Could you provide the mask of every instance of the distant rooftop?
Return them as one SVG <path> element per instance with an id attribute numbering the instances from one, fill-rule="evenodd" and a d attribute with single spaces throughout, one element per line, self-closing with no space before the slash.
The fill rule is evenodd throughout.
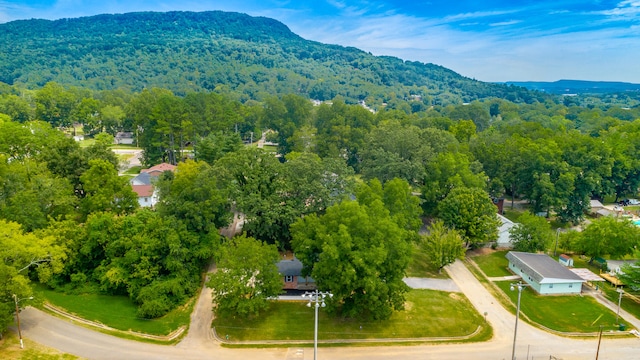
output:
<path id="1" fill-rule="evenodd" d="M 168 163 L 161 163 L 150 168 L 141 170 L 141 173 L 152 173 L 159 172 L 161 173 L 165 171 L 175 171 L 176 166 Z"/>

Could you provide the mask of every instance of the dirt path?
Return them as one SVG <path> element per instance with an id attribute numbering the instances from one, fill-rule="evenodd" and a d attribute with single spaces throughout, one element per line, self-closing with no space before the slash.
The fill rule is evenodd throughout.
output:
<path id="1" fill-rule="evenodd" d="M 212 290 L 205 285 L 209 277 L 207 274 L 205 281 L 190 318 L 190 323 L 188 333 L 176 347 L 178 348 L 199 349 L 206 351 L 219 348 L 218 343 L 212 340 L 211 325 L 213 320 L 212 301 Z M 214 262 L 211 263 L 206 274 L 215 272 L 216 268 Z"/>

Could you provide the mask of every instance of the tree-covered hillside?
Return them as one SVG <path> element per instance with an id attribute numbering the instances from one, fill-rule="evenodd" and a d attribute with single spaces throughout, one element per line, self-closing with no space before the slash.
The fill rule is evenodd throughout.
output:
<path id="1" fill-rule="evenodd" d="M 319 43 L 303 39 L 290 31 L 285 25 L 272 19 L 248 16 L 244 14 L 215 11 L 198 13 L 188 12 L 155 13 L 151 12 L 93 16 L 75 19 L 14 21 L 0 25 L 0 81 L 33 88 L 40 87 L 49 81 L 99 90 L 123 88 L 135 91 L 153 87 L 167 88 L 180 96 L 193 91 L 213 91 L 236 94 L 243 101 L 250 99 L 263 100 L 267 95 L 295 93 L 312 99 L 329 100 L 340 94 L 349 104 L 364 100 L 376 108 L 385 103 L 392 108 L 408 102 L 415 107 L 465 102 L 490 97 L 498 97 L 517 102 L 531 102 L 545 95 L 509 85 L 484 83 L 464 77 L 441 66 L 407 61 L 392 57 L 377 57 L 357 49 Z"/>

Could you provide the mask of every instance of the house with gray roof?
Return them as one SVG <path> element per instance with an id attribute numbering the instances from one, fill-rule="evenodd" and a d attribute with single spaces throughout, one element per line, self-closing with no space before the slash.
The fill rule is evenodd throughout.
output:
<path id="1" fill-rule="evenodd" d="M 509 268 L 514 274 L 518 275 L 537 292 L 544 295 L 551 294 L 561 295 L 572 294 L 580 294 L 582 286 L 585 280 L 556 261 L 552 258 L 545 254 L 539 254 L 511 251 L 506 254 L 506 257 L 509 261 Z"/>
<path id="2" fill-rule="evenodd" d="M 277 263 L 278 270 L 283 277 L 283 290 L 312 290 L 316 289 L 316 285 L 315 280 L 308 276 L 302 276 L 303 265 L 295 256 L 291 259 L 282 260 Z"/>
<path id="3" fill-rule="evenodd" d="M 498 229 L 498 238 L 496 241 L 498 247 L 513 247 L 513 240 L 511 236 L 510 230 L 516 226 L 517 224 L 513 222 L 507 218 L 499 214 L 496 214 L 500 222 L 500 225 Z"/>

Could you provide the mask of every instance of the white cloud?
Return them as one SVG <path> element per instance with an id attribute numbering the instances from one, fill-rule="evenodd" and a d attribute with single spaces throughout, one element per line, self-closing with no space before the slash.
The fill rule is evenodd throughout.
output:
<path id="1" fill-rule="evenodd" d="M 522 22 L 521 20 L 509 20 L 507 21 L 499 22 L 488 24 L 493 27 L 502 26 L 506 26 L 518 24 Z"/>

